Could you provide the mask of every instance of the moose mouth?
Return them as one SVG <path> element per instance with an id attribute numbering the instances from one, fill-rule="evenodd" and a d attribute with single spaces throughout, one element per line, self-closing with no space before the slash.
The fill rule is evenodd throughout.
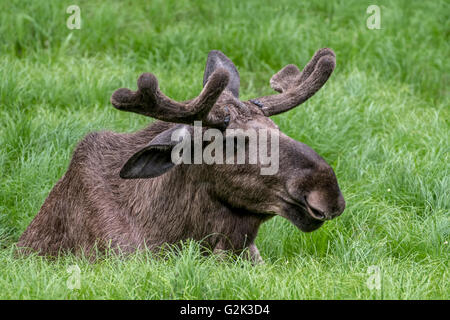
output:
<path id="1" fill-rule="evenodd" d="M 322 226 L 322 225 L 327 219 L 326 215 L 321 211 L 316 209 L 309 205 L 305 198 L 300 201 L 290 198 L 289 200 L 283 198 L 284 202 L 286 203 L 287 207 L 283 215 L 287 219 L 301 230 L 304 232 L 310 232 L 315 230 Z"/>

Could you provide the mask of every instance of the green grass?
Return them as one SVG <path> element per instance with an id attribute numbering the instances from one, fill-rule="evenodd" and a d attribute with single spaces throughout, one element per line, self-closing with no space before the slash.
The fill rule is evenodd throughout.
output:
<path id="1" fill-rule="evenodd" d="M 448 1 L 298 1 L 278 0 L 275 7 L 270 1 L 74 1 L 27 1 L 9 0 L 0 3 L 0 231 L 0 299 L 176 298 L 216 299 L 449 299 L 450 181 L 449 144 L 450 5 Z M 87 132 L 103 129 L 131 132 L 145 126 L 149 120 L 142 116 L 118 112 L 108 102 L 114 89 L 124 86 L 134 88 L 137 77 L 143 72 L 155 72 L 164 92 L 178 100 L 187 99 L 200 92 L 205 59 L 209 50 L 220 49 L 235 62 L 241 74 L 242 100 L 272 93 L 268 81 L 273 74 L 288 63 L 305 64 L 315 51 L 322 47 L 332 47 L 337 56 L 337 68 L 327 85 L 307 103 L 274 119 L 286 134 L 311 146 L 333 166 L 347 202 L 345 214 L 310 234 L 302 233 L 287 221 L 277 217 L 262 226 L 256 242 L 266 263 L 255 267 L 242 260 L 220 262 L 214 257 L 201 257 L 197 243 L 189 242 L 179 253 L 169 252 L 164 259 L 152 257 L 147 251 L 124 258 L 109 256 L 94 263 L 70 255 L 51 260 L 35 256 L 19 258 L 14 255 L 14 244 L 38 211 L 49 191 L 66 170 L 74 146 Z M 66 29 L 66 7 L 77 3 L 81 7 L 82 30 Z M 366 7 L 377 3 L 381 8 L 381 30 L 366 29 Z M 77 264 L 81 271 L 81 288 L 69 290 L 66 283 L 70 275 L 66 268 Z M 369 266 L 379 266 L 381 273 L 381 288 L 372 290 L 367 287 Z"/>

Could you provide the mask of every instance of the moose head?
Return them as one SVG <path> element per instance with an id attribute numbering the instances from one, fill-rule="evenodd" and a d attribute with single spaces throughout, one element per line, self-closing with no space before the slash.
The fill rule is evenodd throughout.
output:
<path id="1" fill-rule="evenodd" d="M 301 104 L 316 93 L 327 81 L 335 67 L 335 55 L 332 50 L 325 48 L 316 52 L 310 61 L 301 72 L 294 64 L 287 65 L 270 79 L 270 86 L 279 93 L 245 101 L 239 100 L 240 76 L 233 62 L 220 51 L 211 51 L 208 56 L 203 82 L 204 87 L 199 96 L 189 101 L 177 102 L 164 95 L 159 89 L 156 77 L 149 73 L 142 74 L 137 81 L 138 90 L 134 92 L 126 88 L 119 89 L 112 95 L 111 102 L 117 109 L 141 114 L 164 121 L 179 124 L 169 128 L 156 136 L 150 143 L 131 157 L 122 168 L 120 175 L 124 179 L 146 178 L 150 180 L 178 167 L 171 156 L 175 143 L 172 138 L 174 131 L 183 129 L 192 132 L 193 121 L 200 121 L 207 128 L 214 128 L 223 132 L 224 145 L 230 129 L 240 129 L 244 132 L 253 128 L 257 134 L 263 129 L 272 132 L 278 132 L 278 127 L 269 117 L 289 110 Z M 279 169 L 276 173 L 268 175 L 261 174 L 261 161 L 251 164 L 219 163 L 203 164 L 180 164 L 179 166 L 189 166 L 187 175 L 201 177 L 202 183 L 210 185 L 210 192 L 223 203 L 232 208 L 238 208 L 247 212 L 263 216 L 277 214 L 286 218 L 303 231 L 312 231 L 320 227 L 324 221 L 337 217 L 344 211 L 345 203 L 333 170 L 313 149 L 279 132 Z M 247 143 L 244 147 L 248 157 L 251 152 Z"/>

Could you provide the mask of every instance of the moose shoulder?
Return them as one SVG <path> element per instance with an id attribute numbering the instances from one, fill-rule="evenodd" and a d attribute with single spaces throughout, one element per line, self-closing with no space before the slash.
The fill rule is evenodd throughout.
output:
<path id="1" fill-rule="evenodd" d="M 332 50 L 326 48 L 318 51 L 301 72 L 295 65 L 288 65 L 271 78 L 271 87 L 280 93 L 245 101 L 239 101 L 239 75 L 233 63 L 220 51 L 209 52 L 203 81 L 204 87 L 199 96 L 186 102 L 173 101 L 160 91 L 155 75 L 144 73 L 138 80 L 138 91 L 120 88 L 111 96 L 111 102 L 117 109 L 141 114 L 159 119 L 143 130 L 130 134 L 103 132 L 88 134 L 75 149 L 68 170 L 50 193 L 37 215 L 20 238 L 18 246 L 31 249 L 45 255 L 56 255 L 61 251 L 90 253 L 95 248 L 103 250 L 110 246 L 127 253 L 143 247 L 156 249 L 167 243 L 175 243 L 187 239 L 199 240 L 215 251 L 230 250 L 238 253 L 247 248 L 253 261 L 262 260 L 254 243 L 260 224 L 275 215 L 283 216 L 304 232 L 316 230 L 326 221 L 340 215 L 346 206 L 332 168 L 309 147 L 279 132 L 279 171 L 266 176 L 260 173 L 262 162 L 238 164 L 220 163 L 199 164 L 173 163 L 171 155 L 176 143 L 172 140 L 174 131 L 192 132 L 194 121 L 201 121 L 204 126 L 222 133 L 225 142 L 230 129 L 265 129 L 271 132 L 278 132 L 278 128 L 269 117 L 290 110 L 307 100 L 325 84 L 335 67 L 335 55 Z"/>

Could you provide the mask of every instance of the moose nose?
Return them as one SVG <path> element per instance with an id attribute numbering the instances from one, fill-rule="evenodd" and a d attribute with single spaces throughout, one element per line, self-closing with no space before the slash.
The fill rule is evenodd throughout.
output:
<path id="1" fill-rule="evenodd" d="M 339 195 L 332 203 L 330 206 L 330 200 L 328 197 L 324 197 L 321 193 L 317 192 L 311 192 L 305 199 L 308 211 L 313 217 L 319 220 L 330 220 L 342 214 L 344 210 L 346 204 L 343 196 L 340 192 Z M 328 203 L 328 205 L 325 204 Z"/>

